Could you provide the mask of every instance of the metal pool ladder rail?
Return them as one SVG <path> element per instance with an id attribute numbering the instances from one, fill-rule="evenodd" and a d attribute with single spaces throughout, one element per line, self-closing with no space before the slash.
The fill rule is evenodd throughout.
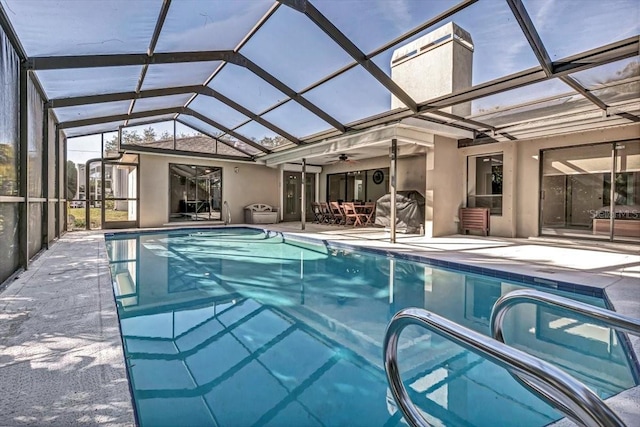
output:
<path id="1" fill-rule="evenodd" d="M 636 335 L 640 335 L 640 319 L 629 317 L 610 310 L 598 307 L 560 296 L 540 291 L 529 289 L 523 289 L 510 292 L 500 297 L 493 306 L 490 323 L 491 327 L 491 335 L 496 339 L 504 343 L 503 328 L 503 323 L 507 313 L 513 306 L 522 303 L 530 303 L 560 308 L 571 311 L 596 321 L 605 326 Z"/>
<path id="2" fill-rule="evenodd" d="M 397 350 L 399 338 L 403 329 L 410 325 L 417 325 L 427 328 L 496 364 L 506 369 L 529 385 L 530 389 L 579 425 L 590 427 L 603 427 L 624 426 L 624 424 L 610 408 L 593 392 L 586 386 L 562 370 L 529 354 L 467 328 L 438 315 L 423 309 L 408 308 L 398 312 L 392 319 L 387 328 L 383 350 L 385 369 L 390 388 L 395 400 L 409 425 L 413 427 L 421 427 L 430 425 L 422 416 L 420 412 L 410 399 L 401 378 L 397 361 Z"/>
<path id="3" fill-rule="evenodd" d="M 224 221 L 224 225 L 227 225 L 231 223 L 231 216 L 230 209 L 229 205 L 227 201 L 225 201 L 224 200 L 223 205 L 222 213 Z M 224 215 L 224 211 L 226 207 L 226 216 Z"/>
<path id="4" fill-rule="evenodd" d="M 603 326 L 640 336 L 640 319 L 623 315 L 613 311 L 549 293 L 531 289 L 522 289 L 510 292 L 500 297 L 493 306 L 490 318 L 491 335 L 504 344 L 503 322 L 509 310 L 516 305 L 523 303 L 529 303 L 559 308 L 573 312 L 588 318 Z M 536 390 L 536 385 L 530 383 L 527 379 L 519 377 L 515 374 L 517 380 L 532 389 Z"/>

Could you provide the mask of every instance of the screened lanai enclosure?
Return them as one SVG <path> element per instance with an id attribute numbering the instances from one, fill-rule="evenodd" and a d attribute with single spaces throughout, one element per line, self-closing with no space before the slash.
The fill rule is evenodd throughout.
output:
<path id="1" fill-rule="evenodd" d="M 442 137 L 454 141 L 456 153 L 465 153 L 464 172 L 459 179 L 460 205 L 489 202 L 497 222 L 506 221 L 507 190 L 516 194 L 520 184 L 506 181 L 515 156 L 505 153 L 505 195 L 493 194 L 498 186 L 469 184 L 479 154 L 493 154 L 493 180 L 503 164 L 495 163 L 507 143 L 524 153 L 529 140 L 593 131 L 623 130 L 626 136 L 570 140 L 567 144 L 605 144 L 592 149 L 593 156 L 565 151 L 534 152 L 530 157 L 543 158 L 543 168 L 526 172 L 547 194 L 546 199 L 532 191 L 537 229 L 521 233 L 540 234 L 571 230 L 610 239 L 638 225 L 616 228 L 615 222 L 637 219 L 640 205 L 640 172 L 637 127 L 640 117 L 639 6 L 637 0 L 596 1 L 478 0 L 386 1 L 330 0 L 136 0 L 74 1 L 0 0 L 0 283 L 68 229 L 67 202 L 79 197 L 69 190 L 67 146 L 73 138 L 105 134 L 118 136 L 109 156 L 128 155 L 124 160 L 96 160 L 102 171 L 101 204 L 107 206 L 104 165 L 140 167 L 138 184 L 111 196 L 111 206 L 126 205 L 126 220 L 144 227 L 145 209 L 162 193 L 163 219 L 220 214 L 222 199 L 248 191 L 257 199 L 262 187 L 278 188 L 269 171 L 305 161 L 330 173 L 349 173 L 334 164 L 342 152 L 363 163 L 350 166 L 352 171 L 388 171 L 391 147 L 398 147 L 390 161 L 424 147 L 428 150 Z M 316 199 L 331 192 L 323 187 L 329 175 L 318 175 Z M 142 156 L 158 153 L 172 157 L 160 166 Z M 367 158 L 385 157 L 387 164 L 368 166 Z M 458 160 L 435 155 L 426 165 Z M 511 218 L 510 234 L 521 234 L 517 218 Z M 432 183 L 417 189 L 431 201 Z M 609 214 L 618 205 L 625 206 L 624 213 Z M 157 170 L 163 172 L 145 179 L 145 173 Z M 589 205 L 574 213 L 579 202 Z M 579 192 L 589 192 L 590 203 Z"/>

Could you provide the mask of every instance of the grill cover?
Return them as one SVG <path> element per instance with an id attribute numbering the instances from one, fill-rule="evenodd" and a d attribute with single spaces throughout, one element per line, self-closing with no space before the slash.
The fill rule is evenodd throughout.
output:
<path id="1" fill-rule="evenodd" d="M 404 233 L 420 233 L 421 228 L 424 224 L 424 216 L 425 198 L 417 191 L 398 191 L 396 195 L 396 231 Z M 376 205 L 375 224 L 381 226 L 390 227 L 391 199 L 391 195 L 387 194 L 376 200 Z"/>

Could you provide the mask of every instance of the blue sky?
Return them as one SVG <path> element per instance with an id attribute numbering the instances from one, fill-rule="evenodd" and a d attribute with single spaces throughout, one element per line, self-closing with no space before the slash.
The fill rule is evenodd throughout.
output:
<path id="1" fill-rule="evenodd" d="M 95 1 L 67 0 L 60 2 L 33 0 L 0 0 L 29 55 L 58 55 L 145 52 L 161 5 L 162 0 L 125 0 Z M 295 90 L 300 90 L 351 61 L 330 39 L 303 15 L 283 6 L 240 51 Z M 553 60 L 639 34 L 640 3 L 636 0 L 523 0 Z M 157 47 L 157 51 L 172 51 L 233 48 L 273 3 L 267 0 L 183 0 L 173 2 Z M 474 45 L 473 85 L 538 65 L 505 0 L 481 0 L 450 19 L 472 34 Z M 366 53 L 458 2 L 451 0 L 317 0 L 311 2 Z M 344 123 L 389 109 L 390 96 L 380 84 L 360 69 L 356 69 L 309 93 L 307 97 Z M 41 73 L 41 80 L 49 95 L 54 97 L 133 90 L 141 67 L 119 67 L 99 70 L 62 70 Z M 285 96 L 240 67 L 228 67 L 209 85 L 232 99 L 245 104 L 256 113 Z M 303 109 L 285 105 L 269 115 L 291 134 L 300 137 L 330 127 Z M 192 84 L 207 75 L 207 70 L 198 63 L 164 67 L 171 72 L 163 75 L 150 72 L 149 86 Z M 526 90 L 474 102 L 474 111 L 569 91 L 562 82 L 554 82 L 536 88 L 533 95 Z M 93 157 L 99 150 L 99 142 L 84 139 L 72 144 L 86 147 L 69 152 L 69 157 Z M 389 73 L 393 48 L 375 57 L 374 61 L 380 68 Z M 248 137 L 258 139 L 272 132 L 252 124 Z M 90 114 L 90 107 L 67 112 L 72 117 Z M 112 105 L 113 111 L 123 109 L 127 105 Z M 219 64 L 211 63 L 212 70 Z M 206 102 L 195 102 L 206 107 Z"/>

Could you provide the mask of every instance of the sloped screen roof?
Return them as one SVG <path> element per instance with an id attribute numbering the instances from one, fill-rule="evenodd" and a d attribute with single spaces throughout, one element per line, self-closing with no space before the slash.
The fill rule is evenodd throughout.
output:
<path id="1" fill-rule="evenodd" d="M 413 1 L 389 0 L 311 0 L 249 1 L 227 0 L 114 0 L 98 2 L 77 1 L 0 0 L 0 21 L 37 79 L 68 136 L 115 129 L 124 125 L 173 118 L 230 145 L 253 158 L 270 152 L 409 117 L 465 129 L 479 136 L 491 134 L 494 139 L 526 137 L 528 129 L 522 123 L 554 114 L 555 120 L 575 120 L 575 111 L 603 116 L 612 123 L 638 122 L 640 81 L 639 39 L 640 5 L 636 0 L 543 2 L 533 0 L 477 1 L 431 0 Z M 465 42 L 473 54 L 470 86 L 454 89 L 429 99 L 415 99 L 412 82 L 392 81 L 391 63 L 394 50 L 454 21 L 470 39 Z M 454 114 L 451 106 L 470 104 L 470 113 Z M 399 100 L 400 107 L 392 109 L 392 98 Z M 415 81 L 428 77 L 417 71 Z"/>

